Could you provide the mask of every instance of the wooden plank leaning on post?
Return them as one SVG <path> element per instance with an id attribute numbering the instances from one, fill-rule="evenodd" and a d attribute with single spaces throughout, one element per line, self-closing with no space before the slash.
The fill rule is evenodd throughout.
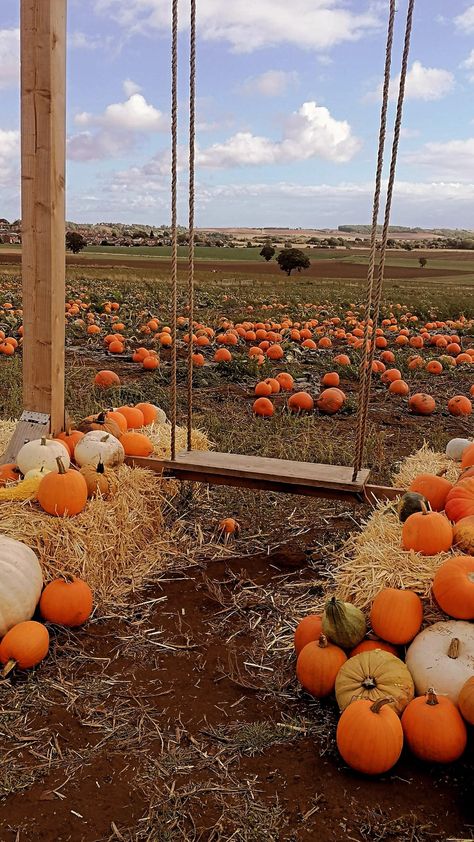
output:
<path id="1" fill-rule="evenodd" d="M 51 431 L 54 435 L 64 427 L 65 322 L 64 313 L 65 291 L 65 103 L 66 81 L 66 0 L 21 0 L 21 155 L 22 177 L 22 269 L 24 325 L 23 356 L 23 403 L 26 410 L 50 415 Z"/>

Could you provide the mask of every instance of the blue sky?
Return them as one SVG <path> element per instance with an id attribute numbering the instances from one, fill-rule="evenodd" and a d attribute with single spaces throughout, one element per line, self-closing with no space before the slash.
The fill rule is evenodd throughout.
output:
<path id="1" fill-rule="evenodd" d="M 198 0 L 198 100 L 197 225 L 202 226 L 262 226 L 327 227 L 370 220 L 380 103 L 379 90 L 383 70 L 388 0 Z M 169 222 L 169 0 L 69 0 L 67 218 L 90 223 L 110 220 L 161 225 Z M 474 226 L 474 5 L 466 0 L 417 0 L 392 223 L 423 226 L 468 227 Z M 11 219 L 19 216 L 18 159 L 18 28 L 19 0 L 2 0 L 0 39 L 0 215 Z M 181 0 L 180 69 L 180 222 L 186 225 L 186 190 L 188 2 Z M 407 0 L 399 0 L 393 68 L 395 98 Z"/>

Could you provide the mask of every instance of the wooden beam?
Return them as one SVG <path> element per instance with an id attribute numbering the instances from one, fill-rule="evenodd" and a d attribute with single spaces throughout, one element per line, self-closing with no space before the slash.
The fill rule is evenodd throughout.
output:
<path id="1" fill-rule="evenodd" d="M 65 303 L 65 99 L 66 77 L 66 0 L 21 0 L 21 147 L 22 189 L 22 267 L 24 328 L 23 351 L 23 401 L 25 410 L 50 414 L 52 432 L 57 434 L 64 426 Z"/>

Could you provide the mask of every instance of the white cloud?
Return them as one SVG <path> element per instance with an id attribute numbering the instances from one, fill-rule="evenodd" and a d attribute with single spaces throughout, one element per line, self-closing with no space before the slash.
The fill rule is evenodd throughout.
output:
<path id="1" fill-rule="evenodd" d="M 19 54 L 19 28 L 14 29 L 8 29 L 0 30 L 0 89 L 11 87 L 19 86 L 20 63 Z"/>
<path id="2" fill-rule="evenodd" d="M 470 34 L 474 33 L 474 5 L 471 5 L 461 14 L 454 18 L 455 25 L 461 32 L 466 34 Z"/>
<path id="3" fill-rule="evenodd" d="M 400 133 L 401 137 L 406 139 L 410 139 L 419 137 L 421 133 L 420 130 L 416 129 L 411 129 L 407 127 L 402 127 Z"/>
<path id="4" fill-rule="evenodd" d="M 461 182 L 466 182 L 471 178 L 474 167 L 474 137 L 462 140 L 453 140 L 445 142 L 430 142 L 424 145 L 420 150 L 403 155 L 403 162 L 410 164 L 430 168 L 438 177 L 455 178 Z"/>
<path id="5" fill-rule="evenodd" d="M 463 61 L 460 65 L 461 68 L 468 71 L 468 75 L 469 81 L 474 83 L 474 48 L 470 53 L 466 60 Z"/>
<path id="6" fill-rule="evenodd" d="M 67 146 L 68 157 L 75 160 L 88 161 L 119 157 L 134 149 L 140 135 L 156 132 L 166 131 L 168 127 L 168 118 L 151 104 L 140 93 L 133 93 L 125 102 L 108 105 L 103 114 L 95 115 L 85 111 L 77 114 L 74 119 L 76 125 L 83 127 L 85 130 L 69 138 Z M 129 87 L 135 84 L 128 80 L 124 83 Z M 95 127 L 96 131 L 90 131 Z"/>
<path id="7" fill-rule="evenodd" d="M 364 0 L 365 9 L 359 12 L 352 11 L 343 0 L 293 0 L 292 4 L 284 0 L 261 0 L 251 3 L 246 0 L 201 0 L 198 23 L 201 36 L 207 40 L 223 40 L 229 43 L 233 49 L 239 52 L 250 52 L 256 49 L 288 43 L 304 49 L 327 50 L 340 43 L 357 40 L 381 26 L 381 19 L 377 5 L 369 0 Z M 100 13 L 108 14 L 130 33 L 149 33 L 151 29 L 169 30 L 170 5 L 168 0 L 96 0 L 95 8 Z"/>
<path id="8" fill-rule="evenodd" d="M 87 34 L 81 31 L 75 31 L 68 35 L 68 46 L 75 49 L 94 50 L 106 48 L 110 46 L 112 42 L 111 37 L 103 37 L 99 35 L 93 35 Z"/>
<path id="9" fill-rule="evenodd" d="M 249 165 L 265 165 L 307 160 L 314 157 L 318 157 L 338 163 L 349 161 L 360 148 L 360 142 L 352 133 L 350 124 L 346 121 L 339 121 L 332 117 L 327 108 L 319 106 L 314 102 L 307 102 L 285 122 L 282 140 L 276 141 L 247 132 L 238 132 L 223 143 L 216 143 L 204 150 L 198 151 L 197 160 L 199 166 L 210 168 L 225 168 Z"/>
<path id="10" fill-rule="evenodd" d="M 453 90 L 455 83 L 455 75 L 446 69 L 425 67 L 420 61 L 414 61 L 407 73 L 406 79 L 405 98 L 414 100 L 433 101 L 441 99 Z M 393 102 L 397 99 L 400 81 L 400 76 L 398 75 L 390 81 L 390 98 Z M 366 95 L 365 101 L 381 100 L 383 83 L 381 82 L 376 90 Z"/>
<path id="11" fill-rule="evenodd" d="M 247 78 L 239 88 L 239 92 L 248 95 L 252 95 L 257 94 L 268 97 L 277 97 L 285 94 L 288 90 L 296 85 L 298 80 L 298 73 L 295 71 L 269 70 L 257 76 Z"/>
<path id="12" fill-rule="evenodd" d="M 128 98 L 135 94 L 140 93 L 142 89 L 141 86 L 136 83 L 130 79 L 126 79 L 123 84 L 123 89 L 125 94 Z"/>

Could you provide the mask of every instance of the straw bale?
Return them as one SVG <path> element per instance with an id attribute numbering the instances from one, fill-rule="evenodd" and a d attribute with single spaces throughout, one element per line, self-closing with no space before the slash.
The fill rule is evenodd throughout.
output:
<path id="1" fill-rule="evenodd" d="M 422 447 L 416 452 L 405 459 L 399 466 L 398 470 L 392 478 L 392 483 L 395 487 L 404 488 L 408 488 L 413 479 L 421 473 L 429 473 L 434 474 L 446 470 L 445 476 L 449 481 L 454 482 L 458 479 L 460 472 L 460 464 L 450 459 L 443 453 L 437 452 L 431 449 L 425 441 Z"/>

